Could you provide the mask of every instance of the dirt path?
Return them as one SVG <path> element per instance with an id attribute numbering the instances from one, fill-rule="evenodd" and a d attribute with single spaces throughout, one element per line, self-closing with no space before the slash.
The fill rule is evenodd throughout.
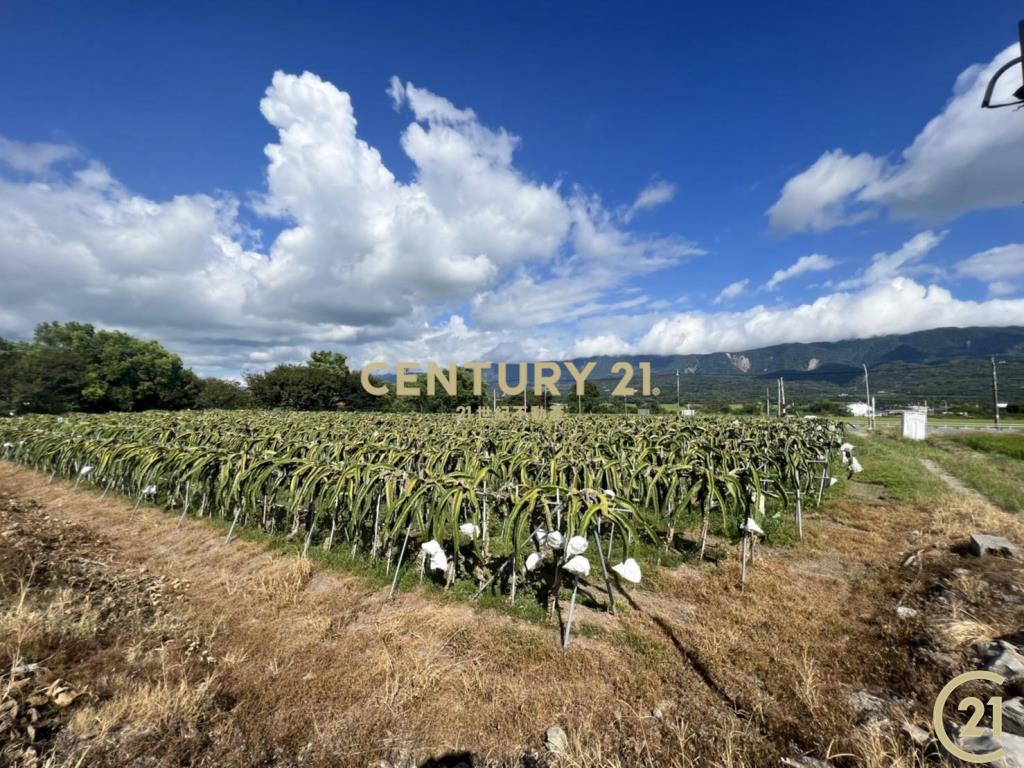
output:
<path id="1" fill-rule="evenodd" d="M 88 751 L 88 765 L 306 766 L 460 765 L 530 764 L 531 753 L 549 759 L 542 742 L 548 726 L 564 726 L 571 743 L 565 766 L 747 766 L 776 764 L 783 754 L 865 750 L 857 714 L 846 704 L 849 691 L 868 689 L 881 696 L 911 697 L 948 673 L 921 655 L 928 647 L 895 618 L 894 606 L 929 586 L 917 575 L 897 570 L 908 551 L 932 549 L 954 529 L 934 521 L 961 511 L 839 505 L 826 518 L 809 513 L 808 538 L 799 548 L 774 550 L 756 562 L 745 594 L 738 590 L 735 557 L 649 575 L 654 590 L 635 590 L 618 620 L 582 608 L 577 642 L 564 654 L 558 647 L 557 629 L 445 601 L 416 589 L 387 604 L 385 591 L 356 576 L 321 569 L 238 539 L 225 546 L 222 535 L 200 520 L 182 521 L 153 508 L 131 514 L 131 505 L 0 461 L 0 647 L 3 656 L 43 663 L 84 694 L 58 716 L 63 728 L 48 747 L 70 758 Z"/>
<path id="2" fill-rule="evenodd" d="M 948 472 L 942 467 L 931 459 L 921 458 L 920 462 L 928 471 L 945 482 L 948 487 L 953 491 L 959 494 L 972 498 L 980 500 L 985 498 L 982 494 L 976 490 L 966 485 L 958 478 Z"/>

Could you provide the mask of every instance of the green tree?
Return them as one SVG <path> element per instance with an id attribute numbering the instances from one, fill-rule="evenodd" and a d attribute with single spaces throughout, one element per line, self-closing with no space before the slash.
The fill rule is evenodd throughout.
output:
<path id="1" fill-rule="evenodd" d="M 583 396 L 577 399 L 577 409 L 581 406 L 584 413 L 591 413 L 599 411 L 601 407 L 603 399 L 599 387 L 593 382 L 587 380 L 584 384 L 584 391 Z M 573 389 L 575 393 L 575 385 Z"/>
<path id="2" fill-rule="evenodd" d="M 333 370 L 302 365 L 280 365 L 268 371 L 246 375 L 246 383 L 257 403 L 266 408 L 283 408 L 301 410 L 335 410 L 342 399 L 343 391 L 340 378 Z"/>
<path id="3" fill-rule="evenodd" d="M 453 412 L 459 407 L 465 405 L 478 406 L 490 404 L 490 391 L 486 381 L 482 381 L 481 396 L 473 395 L 473 372 L 469 369 L 458 367 L 456 373 L 456 395 L 449 395 L 438 381 L 435 387 L 435 395 L 427 395 L 427 379 L 426 374 L 417 374 L 415 385 L 419 388 L 420 394 L 416 397 L 401 397 L 397 399 L 411 401 L 415 410 L 422 412 L 431 412 L 436 413 Z"/>
<path id="4" fill-rule="evenodd" d="M 85 380 L 85 361 L 79 353 L 63 349 L 45 349 L 31 344 L 15 363 L 12 390 L 13 409 L 18 412 L 60 413 L 81 409 L 81 393 Z"/>
<path id="5" fill-rule="evenodd" d="M 96 334 L 96 358 L 88 362 L 86 373 L 86 384 L 82 391 L 83 403 L 88 409 L 102 411 L 110 410 L 133 411 L 157 408 L 164 409 L 176 409 L 192 406 L 195 397 L 193 375 L 185 369 L 180 358 L 170 353 L 155 341 L 142 341 L 124 333 L 101 331 Z"/>
<path id="6" fill-rule="evenodd" d="M 347 356 L 340 353 L 323 350 L 312 352 L 308 365 L 310 368 L 322 368 L 337 372 L 338 374 L 347 376 L 350 372 L 347 362 Z"/>
<path id="7" fill-rule="evenodd" d="M 91 324 L 50 322 L 38 325 L 32 342 L 22 346 L 12 367 L 13 373 L 8 400 L 13 400 L 18 410 L 58 413 L 71 410 L 106 411 L 114 410 L 133 411 L 155 408 L 174 409 L 191 406 L 198 391 L 196 376 L 184 367 L 180 358 L 164 349 L 158 342 L 140 340 L 125 333 L 97 330 Z"/>
<path id="8" fill-rule="evenodd" d="M 16 374 L 19 361 L 23 353 L 24 345 L 4 338 L 0 336 L 0 416 L 17 410 L 14 396 L 15 392 Z"/>
<path id="9" fill-rule="evenodd" d="M 205 378 L 200 381 L 200 390 L 195 402 L 196 408 L 207 409 L 242 409 L 254 407 L 255 401 L 252 392 L 242 386 L 238 382 L 215 378 Z"/>
<path id="10" fill-rule="evenodd" d="M 325 351 L 313 352 L 308 363 L 304 365 L 279 365 L 267 371 L 247 373 L 245 377 L 248 389 L 257 405 L 267 408 L 281 408 L 301 410 L 387 410 L 392 396 L 377 397 L 366 392 L 362 385 L 359 372 L 348 369 L 346 356 L 340 353 Z M 380 385 L 380 379 L 371 376 L 372 383 Z"/>

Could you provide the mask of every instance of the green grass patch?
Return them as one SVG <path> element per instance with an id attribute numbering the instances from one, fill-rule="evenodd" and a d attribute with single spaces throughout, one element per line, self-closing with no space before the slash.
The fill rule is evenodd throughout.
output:
<path id="1" fill-rule="evenodd" d="M 902 501 L 918 501 L 931 499 L 948 492 L 949 488 L 944 481 L 928 471 L 920 462 L 920 458 L 929 458 L 938 461 L 944 451 L 926 443 L 902 439 L 888 432 L 877 431 L 873 433 L 856 433 L 847 436 L 855 447 L 854 453 L 863 467 L 863 472 L 855 476 L 848 482 L 842 482 L 835 487 L 852 496 L 851 482 L 876 483 L 885 486 L 886 496 Z M 846 468 L 841 466 L 836 474 L 845 478 Z"/>
<path id="2" fill-rule="evenodd" d="M 930 459 L 967 486 L 976 490 L 1002 509 L 1012 512 L 1024 512 L 1024 436 L 1013 434 L 1002 435 L 982 433 L 958 435 L 936 435 L 923 442 L 905 440 L 888 431 L 877 431 L 873 433 L 855 433 L 849 437 L 864 471 L 849 481 L 843 479 L 834 489 L 849 497 L 857 498 L 851 483 L 878 483 L 884 486 L 887 496 L 902 501 L 925 501 L 950 492 L 948 484 L 921 465 L 921 458 Z"/>
<path id="3" fill-rule="evenodd" d="M 935 444 L 940 450 L 937 461 L 945 470 L 959 479 L 966 485 L 976 490 L 1005 511 L 1018 513 L 1024 511 L 1024 461 L 1012 458 L 997 452 L 982 452 L 965 448 L 960 440 L 951 443 L 941 439 L 934 439 Z"/>
<path id="4" fill-rule="evenodd" d="M 999 454 L 1015 460 L 1024 461 L 1024 433 L 1013 433 L 999 434 L 979 432 L 953 436 L 949 438 L 953 442 L 983 453 Z"/>

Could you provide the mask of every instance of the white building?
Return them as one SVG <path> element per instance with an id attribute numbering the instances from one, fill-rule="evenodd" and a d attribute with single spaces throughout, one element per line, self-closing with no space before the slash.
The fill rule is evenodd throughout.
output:
<path id="1" fill-rule="evenodd" d="M 859 402 L 847 404 L 846 408 L 851 415 L 857 417 L 863 417 L 870 416 L 872 410 L 870 404 Z"/>

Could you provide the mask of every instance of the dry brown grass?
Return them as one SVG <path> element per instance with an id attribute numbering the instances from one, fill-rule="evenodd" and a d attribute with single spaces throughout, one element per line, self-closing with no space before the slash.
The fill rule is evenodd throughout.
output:
<path id="1" fill-rule="evenodd" d="M 926 768 L 937 768 L 938 762 L 927 760 L 918 750 L 911 748 L 905 736 L 877 721 L 869 721 L 857 734 L 853 755 L 859 768 Z"/>
<path id="2" fill-rule="evenodd" d="M 0 646 L 8 656 L 12 649 L 44 647 L 48 648 L 70 643 L 91 641 L 96 637 L 100 624 L 100 609 L 89 600 L 80 600 L 73 590 L 64 588 L 45 595 L 32 586 L 30 582 L 25 582 L 19 588 L 11 605 L 0 612 Z"/>
<path id="3" fill-rule="evenodd" d="M 966 540 L 970 534 L 980 532 L 1008 537 L 1011 541 L 1024 542 L 1024 519 L 1019 515 L 1006 513 L 986 500 L 958 495 L 951 495 L 934 502 L 931 512 L 930 524 L 926 532 L 940 542 Z"/>
<path id="4" fill-rule="evenodd" d="M 948 647 L 953 649 L 960 648 L 980 642 L 987 642 L 998 636 L 997 632 L 991 625 L 969 618 L 956 619 L 951 617 L 947 620 L 937 624 L 936 628 Z"/>
<path id="5" fill-rule="evenodd" d="M 255 579 L 253 599 L 260 599 L 279 603 L 293 601 L 305 587 L 311 579 L 313 572 L 313 566 L 309 560 L 301 559 L 286 559 L 282 558 L 274 561 L 265 569 L 261 571 Z"/>
<path id="6" fill-rule="evenodd" d="M 216 686 L 213 674 L 196 684 L 190 683 L 174 670 L 167 670 L 164 678 L 154 681 L 133 682 L 126 679 L 112 698 L 95 705 L 88 705 L 76 711 L 69 724 L 72 731 L 83 737 L 104 741 L 131 739 L 136 734 L 176 739 L 193 739 L 198 736 L 202 723 L 211 713 L 211 695 Z"/>

